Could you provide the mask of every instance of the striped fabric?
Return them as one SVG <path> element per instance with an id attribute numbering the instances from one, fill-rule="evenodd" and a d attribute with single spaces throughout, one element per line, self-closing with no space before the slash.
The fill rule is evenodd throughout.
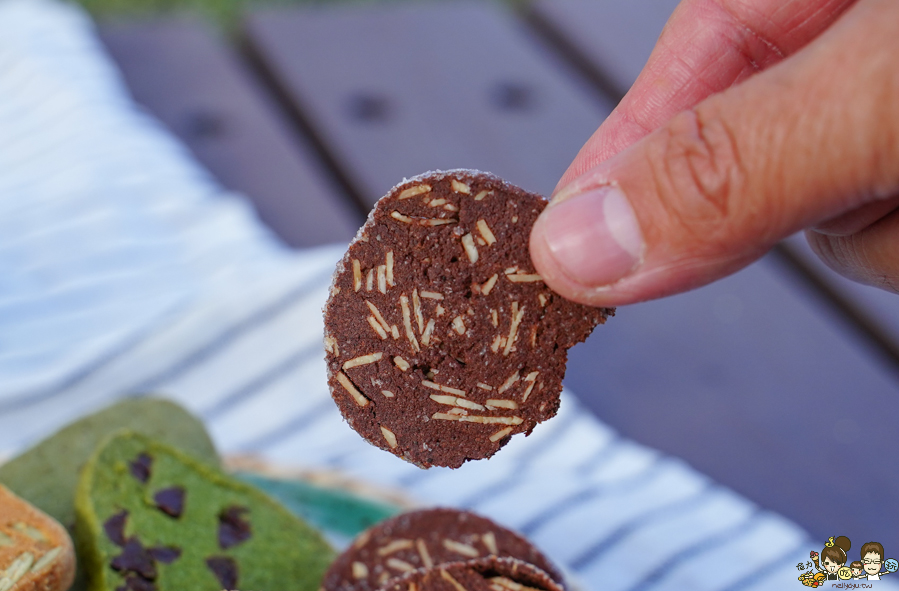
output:
<path id="1" fill-rule="evenodd" d="M 95 38 L 90 21 L 76 8 L 49 0 L 0 0 L 0 450 L 14 453 L 75 417 L 123 397 L 160 392 L 202 416 L 223 453 L 254 453 L 279 464 L 338 469 L 354 477 L 401 490 L 422 503 L 472 508 L 526 534 L 591 590 L 706 590 L 797 589 L 797 565 L 822 546 L 789 521 L 759 508 L 680 462 L 622 438 L 591 416 L 566 392 L 560 416 L 513 442 L 491 460 L 469 464 L 458 470 L 421 470 L 367 444 L 344 424 L 327 391 L 321 341 L 321 311 L 333 265 L 342 252 L 341 245 L 293 253 L 282 247 L 255 219 L 245 202 L 221 189 L 168 133 L 131 103 L 120 79 Z M 876 585 L 894 589 L 889 577 Z"/>

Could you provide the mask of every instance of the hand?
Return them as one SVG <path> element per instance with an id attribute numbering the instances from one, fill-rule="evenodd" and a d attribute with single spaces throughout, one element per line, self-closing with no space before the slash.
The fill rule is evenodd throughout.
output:
<path id="1" fill-rule="evenodd" d="M 559 183 L 551 203 L 534 226 L 530 244 L 533 262 L 550 287 L 569 299 L 598 306 L 625 304 L 660 297 L 697 287 L 734 272 L 760 257 L 781 239 L 803 228 L 814 251 L 831 267 L 853 279 L 899 292 L 899 2 L 892 0 L 683 0 L 669 21 L 643 72 L 621 103 L 585 145 Z"/>

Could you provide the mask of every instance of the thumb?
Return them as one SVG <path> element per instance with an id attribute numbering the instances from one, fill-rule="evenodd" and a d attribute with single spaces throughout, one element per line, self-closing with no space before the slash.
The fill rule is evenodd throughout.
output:
<path id="1" fill-rule="evenodd" d="M 899 5 L 893 0 L 862 0 L 814 42 L 785 61 L 675 116 L 666 125 L 562 187 L 533 227 L 530 246 L 534 264 L 549 286 L 565 297 L 588 304 L 606 306 L 630 303 L 672 294 L 706 284 L 751 263 L 781 239 L 797 231 L 899 193 L 899 73 L 892 64 L 899 49 Z"/>

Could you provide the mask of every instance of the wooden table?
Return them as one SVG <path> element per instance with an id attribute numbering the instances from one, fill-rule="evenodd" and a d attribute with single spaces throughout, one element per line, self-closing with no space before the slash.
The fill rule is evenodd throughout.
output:
<path id="1" fill-rule="evenodd" d="M 227 43 L 198 21 L 176 19 L 101 26 L 101 34 L 136 99 L 170 127 L 223 184 L 247 195 L 263 220 L 290 246 L 301 247 L 350 239 L 375 200 L 400 179 L 431 169 L 469 167 L 492 171 L 531 190 L 548 193 L 580 147 L 635 79 L 676 1 L 669 0 L 541 0 L 521 15 L 484 2 L 420 3 L 262 11 L 247 15 L 237 43 Z M 620 308 L 617 316 L 572 352 L 566 383 L 593 412 L 625 435 L 675 455 L 766 508 L 784 513 L 822 540 L 833 535 L 870 538 L 899 549 L 899 471 L 897 467 L 899 402 L 899 297 L 844 281 L 819 264 L 799 237 L 792 238 L 740 273 L 703 289 L 660 301 Z"/>

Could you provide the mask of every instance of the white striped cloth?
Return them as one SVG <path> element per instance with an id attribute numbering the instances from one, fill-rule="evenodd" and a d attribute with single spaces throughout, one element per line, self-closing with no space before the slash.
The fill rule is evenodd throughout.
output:
<path id="1" fill-rule="evenodd" d="M 76 417 L 121 397 L 153 392 L 170 397 L 202 416 L 223 453 L 252 452 L 279 464 L 338 469 L 376 484 L 400 489 L 423 503 L 472 508 L 526 534 L 590 590 L 708 590 L 797 589 L 797 565 L 822 546 L 787 519 L 763 510 L 674 459 L 621 438 L 590 415 L 566 392 L 560 414 L 526 438 L 518 437 L 491 460 L 471 463 L 458 470 L 421 470 L 367 444 L 343 422 L 327 391 L 321 339 L 321 314 L 330 275 L 343 246 L 292 252 L 282 247 L 258 222 L 243 200 L 222 190 L 168 133 L 131 103 L 118 74 L 95 38 L 92 24 L 78 8 L 48 0 L 0 0 L 0 450 L 14 453 Z M 877 586 L 894 587 L 888 577 Z"/>

